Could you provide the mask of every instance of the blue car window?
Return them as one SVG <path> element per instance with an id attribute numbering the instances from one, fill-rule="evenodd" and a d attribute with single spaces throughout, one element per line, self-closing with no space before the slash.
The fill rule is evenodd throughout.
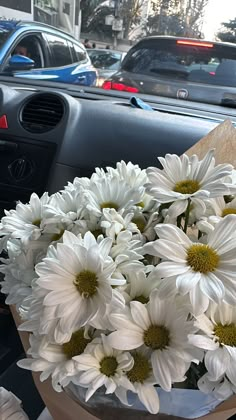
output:
<path id="1" fill-rule="evenodd" d="M 79 62 L 86 62 L 87 60 L 87 55 L 86 50 L 85 52 L 82 48 L 81 49 L 79 45 L 75 44 L 74 45 L 74 49 L 76 57 L 76 61 Z"/>
<path id="2" fill-rule="evenodd" d="M 69 65 L 73 63 L 71 52 L 68 44 L 66 40 L 61 37 L 49 34 L 45 34 L 52 56 L 53 60 L 53 64 L 52 62 L 53 67 L 59 67 Z"/>

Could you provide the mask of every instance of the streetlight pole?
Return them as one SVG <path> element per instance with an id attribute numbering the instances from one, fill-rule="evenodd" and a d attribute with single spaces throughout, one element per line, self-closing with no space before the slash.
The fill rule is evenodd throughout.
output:
<path id="1" fill-rule="evenodd" d="M 120 5 L 120 0 L 115 0 L 114 16 L 115 20 L 119 17 Z M 114 33 L 114 39 L 113 46 L 115 50 L 117 46 L 117 35 L 118 37 L 117 31 L 113 31 Z"/>

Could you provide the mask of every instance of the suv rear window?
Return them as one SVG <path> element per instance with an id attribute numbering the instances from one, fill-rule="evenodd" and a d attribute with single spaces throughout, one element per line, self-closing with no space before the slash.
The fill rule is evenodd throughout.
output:
<path id="1" fill-rule="evenodd" d="M 206 47 L 186 45 L 178 45 L 177 42 L 173 43 L 165 42 L 153 42 L 149 45 L 140 47 L 133 50 L 126 58 L 123 63 L 123 69 L 134 73 L 145 74 L 160 78 L 170 78 L 173 80 L 180 79 L 194 82 L 214 84 L 224 86 L 236 86 L 236 47 L 224 47 L 213 45 L 210 47 Z"/>

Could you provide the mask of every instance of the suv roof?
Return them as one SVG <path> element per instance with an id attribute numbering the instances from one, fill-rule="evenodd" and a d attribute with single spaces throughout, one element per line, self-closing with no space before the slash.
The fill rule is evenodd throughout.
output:
<path id="1" fill-rule="evenodd" d="M 0 26 L 3 27 L 5 26 L 6 28 L 10 29 L 16 29 L 22 27 L 37 27 L 41 28 L 50 29 L 51 31 L 55 31 L 60 33 L 74 41 L 80 42 L 79 41 L 75 39 L 72 35 L 62 30 L 47 24 L 35 21 L 17 20 L 7 21 L 9 20 L 0 20 Z"/>
<path id="2" fill-rule="evenodd" d="M 193 43 L 197 43 L 201 44 L 208 43 L 214 45 L 224 46 L 228 46 L 236 48 L 236 44 L 235 43 L 223 42 L 210 41 L 205 39 L 191 38 L 185 37 L 181 37 L 156 35 L 157 36 L 149 36 L 142 39 L 137 42 L 134 46 L 135 47 L 140 44 L 145 43 L 149 41 L 162 40 L 167 40 L 172 41 L 170 40 L 176 41 L 180 40 L 181 41 L 185 41 L 191 45 L 191 41 Z"/>

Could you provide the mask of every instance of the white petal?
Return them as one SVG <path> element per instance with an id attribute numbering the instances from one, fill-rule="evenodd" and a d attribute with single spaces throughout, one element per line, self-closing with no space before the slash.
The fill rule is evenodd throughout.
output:
<path id="1" fill-rule="evenodd" d="M 111 347 L 121 350 L 130 350 L 135 349 L 143 345 L 144 341 L 143 340 L 143 333 L 135 332 L 137 331 L 125 330 L 120 330 L 110 334 L 108 337 L 108 341 Z"/>
<path id="2" fill-rule="evenodd" d="M 177 279 L 176 280 L 176 286 L 180 294 L 183 295 L 187 294 L 188 292 L 194 288 L 199 281 L 201 277 L 201 274 L 198 272 L 193 272 L 189 271 L 186 273 L 178 275 Z"/>
<path id="3" fill-rule="evenodd" d="M 100 377 L 100 373 L 95 367 L 94 369 L 90 369 L 86 371 L 79 376 L 79 383 L 82 385 L 87 385 L 91 384 L 91 382 L 95 380 L 99 375 Z"/>
<path id="4" fill-rule="evenodd" d="M 113 313 L 113 314 L 110 315 L 110 321 L 114 327 L 114 328 L 123 330 L 124 329 L 131 330 L 136 332 L 142 334 L 143 330 L 142 328 L 141 328 L 137 325 L 130 319 L 126 315 Z"/>
<path id="5" fill-rule="evenodd" d="M 200 288 L 203 293 L 210 299 L 217 303 L 221 302 L 223 298 L 225 293 L 225 289 L 223 283 L 213 274 L 215 273 L 209 273 L 205 276 L 201 275 L 200 284 Z"/>
<path id="6" fill-rule="evenodd" d="M 235 387 L 236 385 L 236 365 L 235 360 L 232 360 L 231 358 L 231 363 L 229 365 L 226 373 L 228 378 L 234 385 Z"/>
<path id="7" fill-rule="evenodd" d="M 158 384 L 167 392 L 171 390 L 171 385 L 172 385 L 170 372 L 168 367 L 163 359 L 163 356 L 161 351 L 154 351 L 151 356 L 151 359 L 153 371 L 155 378 Z"/>
<path id="8" fill-rule="evenodd" d="M 74 356 L 73 359 L 74 360 L 80 364 L 79 368 L 82 370 L 86 370 L 90 368 L 95 368 L 99 369 L 100 366 L 98 361 L 92 356 L 89 354 L 84 354 L 86 353 L 77 356 Z"/>
<path id="9" fill-rule="evenodd" d="M 231 214 L 224 218 L 216 225 L 215 229 L 209 236 L 208 240 L 208 244 L 217 251 L 218 247 L 221 247 L 223 242 L 229 240 L 232 236 L 232 232 L 235 232 L 236 226 L 236 215 Z"/>
<path id="10" fill-rule="evenodd" d="M 181 214 L 185 212 L 188 204 L 188 200 L 178 200 L 180 201 L 176 201 L 172 204 L 171 205 L 168 210 L 168 214 L 171 218 L 175 218 Z"/>
<path id="11" fill-rule="evenodd" d="M 186 234 L 180 229 L 174 225 L 168 224 L 158 224 L 155 228 L 157 235 L 160 239 L 166 239 L 172 241 L 173 243 L 177 243 L 186 246 L 184 247 L 188 247 L 192 245 L 192 243 Z"/>
<path id="12" fill-rule="evenodd" d="M 215 381 L 219 379 L 226 371 L 229 365 L 230 361 L 230 357 L 227 351 L 224 351 L 224 349 L 220 347 L 219 348 L 213 351 L 207 351 L 206 355 L 205 356 L 205 365 L 207 370 L 209 374 L 209 378 L 211 381 Z"/>
<path id="13" fill-rule="evenodd" d="M 156 324 L 161 325 L 163 324 L 166 318 L 166 301 L 159 298 L 159 293 L 157 290 L 153 290 L 150 296 L 150 299 L 148 304 L 148 308 L 150 316 L 151 322 L 154 326 Z"/>
<path id="14" fill-rule="evenodd" d="M 185 273 L 188 271 L 189 271 L 189 267 L 185 264 L 186 265 L 180 263 L 170 262 L 162 262 L 156 266 L 156 271 L 157 275 L 163 278 L 165 277 L 169 277 L 176 276 L 180 274 Z"/>
<path id="15" fill-rule="evenodd" d="M 137 390 L 138 396 L 140 400 L 146 408 L 151 414 L 157 414 L 159 411 L 159 397 L 157 391 L 154 387 L 154 386 L 143 384 L 145 385 L 138 385 Z"/>
<path id="16" fill-rule="evenodd" d="M 216 350 L 219 346 L 219 344 L 215 342 L 211 339 L 208 337 L 202 335 L 194 334 L 189 334 L 188 337 L 190 343 L 195 346 L 202 349 L 207 350 Z"/>
<path id="17" fill-rule="evenodd" d="M 150 321 L 147 309 L 146 309 L 145 305 L 137 301 L 134 301 L 130 303 L 130 306 L 132 317 L 135 323 L 140 326 L 141 329 L 145 330 L 149 327 L 150 323 Z"/>
<path id="18" fill-rule="evenodd" d="M 156 250 L 155 255 L 165 259 L 165 260 L 169 260 L 177 262 L 184 263 L 186 260 L 186 252 L 184 248 L 179 244 L 178 243 L 174 243 L 171 241 L 163 239 L 160 239 L 156 241 Z"/>
<path id="19" fill-rule="evenodd" d="M 209 298 L 203 294 L 198 284 L 194 289 L 190 291 L 190 299 L 193 309 L 193 315 L 198 316 L 204 313 L 207 309 L 209 305 Z"/>
<path id="20" fill-rule="evenodd" d="M 162 280 L 159 284 L 158 287 L 158 291 L 160 299 L 164 299 L 169 297 L 175 294 L 176 292 L 176 288 L 175 290 L 176 284 L 176 277 L 174 276 L 175 277 L 171 277 L 163 279 Z"/>

